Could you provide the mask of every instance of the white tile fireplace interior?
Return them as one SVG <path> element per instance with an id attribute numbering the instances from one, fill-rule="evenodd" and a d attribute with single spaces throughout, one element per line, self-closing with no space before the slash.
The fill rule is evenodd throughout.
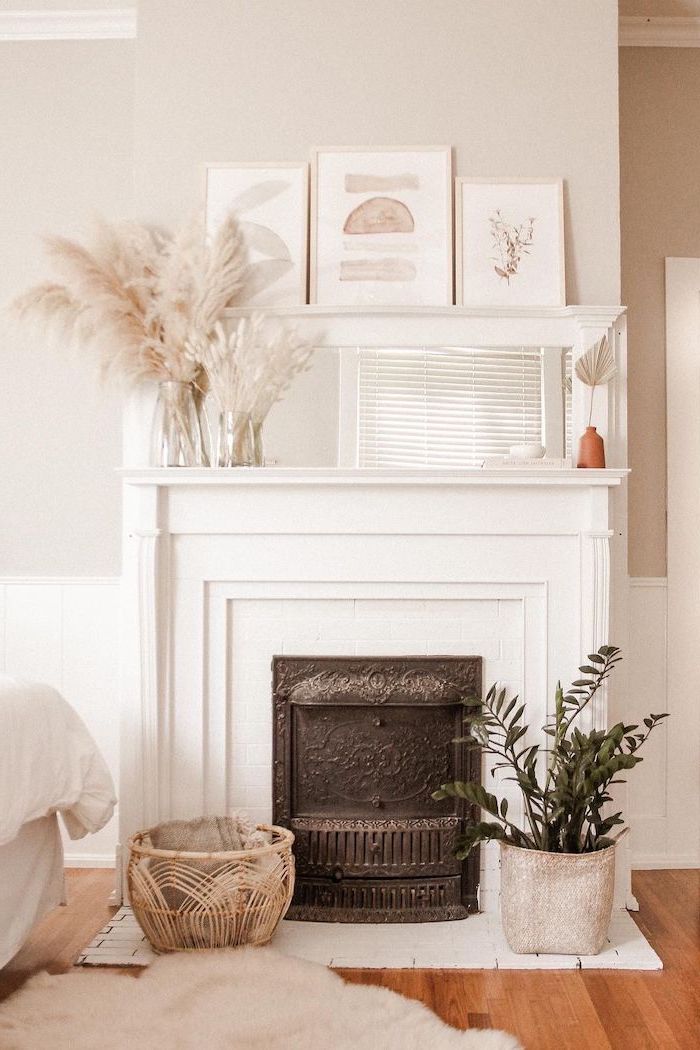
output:
<path id="1" fill-rule="evenodd" d="M 315 599 L 225 599 L 227 606 L 230 666 L 230 766 L 229 795 L 232 807 L 244 810 L 263 823 L 271 820 L 272 745 L 271 662 L 274 655 L 308 656 L 482 656 L 484 682 L 498 681 L 512 693 L 522 693 L 525 599 L 493 597 L 422 599 L 321 598 Z M 497 906 L 493 883 L 494 853 L 487 848 L 484 853 L 480 900 L 482 910 Z M 542 600 L 533 595 L 529 599 L 529 616 L 535 617 Z"/>

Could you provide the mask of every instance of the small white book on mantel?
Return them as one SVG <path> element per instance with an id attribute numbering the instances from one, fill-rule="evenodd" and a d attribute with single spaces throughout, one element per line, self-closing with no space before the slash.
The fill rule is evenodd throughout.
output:
<path id="1" fill-rule="evenodd" d="M 506 455 L 495 455 L 485 457 L 481 464 L 482 468 L 543 469 L 568 469 L 571 465 L 569 459 L 561 457 L 523 458 Z"/>

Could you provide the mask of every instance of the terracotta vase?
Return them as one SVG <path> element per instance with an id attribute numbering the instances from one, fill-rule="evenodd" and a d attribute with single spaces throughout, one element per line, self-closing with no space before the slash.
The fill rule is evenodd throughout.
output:
<path id="1" fill-rule="evenodd" d="M 605 454 L 603 438 L 598 434 L 595 426 L 588 426 L 579 441 L 577 463 L 577 468 L 594 468 L 596 469 L 605 468 Z"/>

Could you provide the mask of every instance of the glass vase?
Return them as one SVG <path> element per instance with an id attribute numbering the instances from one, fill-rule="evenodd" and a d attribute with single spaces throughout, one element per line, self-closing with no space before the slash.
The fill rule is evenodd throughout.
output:
<path id="1" fill-rule="evenodd" d="M 263 420 L 253 421 L 253 465 L 257 467 L 262 467 L 265 465 L 264 456 L 263 433 Z"/>
<path id="2" fill-rule="evenodd" d="M 217 453 L 217 463 L 219 467 L 231 467 L 250 466 L 254 465 L 254 435 L 252 422 L 249 415 L 231 410 L 223 410 L 219 415 Z"/>
<path id="3" fill-rule="evenodd" d="M 159 383 L 151 434 L 151 463 L 157 467 L 195 467 L 210 466 L 203 437 L 199 409 L 194 385 L 188 382 L 168 380 Z"/>

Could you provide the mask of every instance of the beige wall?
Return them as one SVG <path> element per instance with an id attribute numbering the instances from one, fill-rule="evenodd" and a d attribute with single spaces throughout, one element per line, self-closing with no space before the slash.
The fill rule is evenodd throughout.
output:
<path id="1" fill-rule="evenodd" d="M 666 570 L 665 357 L 664 257 L 671 256 L 700 256 L 700 192 L 697 174 L 700 170 L 700 48 L 622 48 L 620 54 L 620 114 L 623 301 L 628 305 L 629 361 L 630 516 L 630 573 L 635 576 L 663 576 Z"/>
<path id="2" fill-rule="evenodd" d="M 0 302 L 43 274 L 36 237 L 46 231 L 81 233 L 94 210 L 116 219 L 131 207 L 131 171 L 135 168 L 137 215 L 145 220 L 176 224 L 191 210 L 199 192 L 199 165 L 206 160 L 304 159 L 312 145 L 453 143 L 458 173 L 480 175 L 562 175 L 566 181 L 567 286 L 569 302 L 619 302 L 617 15 L 615 0 L 430 0 L 196 0 L 140 0 L 137 42 L 0 43 L 0 113 L 6 143 L 0 183 L 7 219 L 0 234 Z M 2 346 L 3 411 L 0 418 L 4 508 L 0 522 L 0 574 L 110 574 L 118 571 L 119 493 L 113 470 L 120 458 L 117 400 L 98 393 L 90 377 L 38 345 L 23 348 L 15 341 Z M 136 90 L 133 94 L 132 59 L 135 54 Z"/>
<path id="3" fill-rule="evenodd" d="M 567 281 L 569 302 L 619 302 L 617 87 L 617 5 L 615 0 L 431 0 L 264 0 L 197 0 L 142 0 L 139 6 L 135 131 L 137 201 L 143 216 L 173 222 L 187 210 L 199 188 L 197 165 L 207 160 L 305 159 L 312 145 L 453 143 L 458 173 L 469 175 L 562 175 L 566 180 Z"/>
<path id="4" fill-rule="evenodd" d="M 94 212 L 117 218 L 129 212 L 132 201 L 132 162 L 133 42 L 0 43 L 0 123 L 3 139 L 0 190 L 2 221 L 0 228 L 0 304 L 48 272 L 41 256 L 40 236 L 49 232 L 82 234 Z M 0 575 L 110 575 L 119 572 L 120 501 L 115 471 L 120 455 L 120 415 L 118 398 L 103 393 L 81 363 L 47 351 L 39 338 L 25 339 L 4 335 L 0 347 L 0 461 L 2 465 L 2 509 L 0 515 Z"/>

